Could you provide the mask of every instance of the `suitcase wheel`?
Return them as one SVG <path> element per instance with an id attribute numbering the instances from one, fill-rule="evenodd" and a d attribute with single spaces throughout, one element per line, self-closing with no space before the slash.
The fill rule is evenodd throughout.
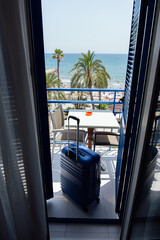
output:
<path id="1" fill-rule="evenodd" d="M 97 198 L 96 201 L 98 204 L 100 202 L 100 198 Z"/>

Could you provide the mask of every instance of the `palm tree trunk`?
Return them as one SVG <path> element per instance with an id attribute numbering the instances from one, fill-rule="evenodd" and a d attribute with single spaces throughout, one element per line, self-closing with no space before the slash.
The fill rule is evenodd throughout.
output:
<path id="1" fill-rule="evenodd" d="M 91 91 L 90 94 L 91 101 L 93 101 L 93 95 Z M 92 108 L 94 111 L 95 108 L 94 104 L 92 104 Z"/>
<path id="2" fill-rule="evenodd" d="M 59 77 L 59 63 L 60 61 L 58 57 L 57 62 L 57 68 L 58 80 L 58 89 L 60 87 L 59 80 L 60 80 Z"/>
<path id="3" fill-rule="evenodd" d="M 77 92 L 78 94 L 78 100 L 80 100 L 79 92 Z M 79 109 L 79 104 L 77 104 L 77 108 Z"/>
<path id="4" fill-rule="evenodd" d="M 101 101 L 101 91 L 99 91 L 99 101 Z"/>
<path id="5" fill-rule="evenodd" d="M 92 88 L 92 80 L 90 78 L 89 81 L 88 88 Z M 93 101 L 93 95 L 91 91 L 89 92 L 90 94 L 91 101 Z M 94 104 L 92 104 L 92 108 L 94 111 L 95 107 Z"/>
<path id="6" fill-rule="evenodd" d="M 99 101 L 101 101 L 101 91 L 99 91 Z M 100 108 L 100 103 L 99 105 L 99 110 Z"/>

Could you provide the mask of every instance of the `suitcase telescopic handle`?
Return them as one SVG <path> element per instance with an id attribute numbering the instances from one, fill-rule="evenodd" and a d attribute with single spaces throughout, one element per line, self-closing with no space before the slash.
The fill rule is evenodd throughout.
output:
<path id="1" fill-rule="evenodd" d="M 68 118 L 68 120 L 71 118 L 77 121 L 78 125 L 80 121 L 80 119 L 74 116 L 70 115 Z"/>
<path id="2" fill-rule="evenodd" d="M 80 119 L 74 116 L 70 115 L 68 118 L 68 157 L 69 155 L 69 122 L 70 118 L 71 118 L 77 121 L 77 140 L 76 143 L 77 141 L 76 154 L 76 161 L 78 161 L 78 154 L 79 140 L 79 125 Z"/>

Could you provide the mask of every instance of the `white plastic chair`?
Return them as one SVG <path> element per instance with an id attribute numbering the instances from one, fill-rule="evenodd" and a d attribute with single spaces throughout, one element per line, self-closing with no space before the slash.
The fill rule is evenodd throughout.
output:
<path id="1" fill-rule="evenodd" d="M 119 144 L 119 138 L 120 134 L 118 133 L 113 132 L 101 131 L 95 131 L 94 134 L 94 152 L 95 150 L 96 145 L 103 145 L 114 146 L 118 146 Z"/>
<path id="2" fill-rule="evenodd" d="M 68 128 L 65 128 L 64 119 L 63 109 L 61 104 L 56 107 L 56 108 L 51 111 L 50 110 L 50 115 L 53 128 L 52 132 L 53 136 L 52 152 L 52 156 L 53 158 L 55 144 L 59 142 L 60 148 L 61 151 L 61 146 L 63 143 L 67 143 L 68 137 Z M 84 145 L 88 144 L 87 143 L 87 132 L 84 130 L 79 130 L 79 142 Z M 76 141 L 77 129 L 69 129 L 69 139 L 71 142 L 75 142 Z"/>

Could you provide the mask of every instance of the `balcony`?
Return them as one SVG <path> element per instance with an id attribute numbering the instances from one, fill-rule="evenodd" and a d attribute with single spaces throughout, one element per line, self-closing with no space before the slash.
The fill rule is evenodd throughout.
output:
<path id="1" fill-rule="evenodd" d="M 117 157 L 117 153 L 118 149 L 116 147 L 96 146 L 96 151 L 101 157 L 101 161 L 105 167 L 105 171 L 101 171 L 100 204 L 95 203 L 89 207 L 88 212 L 84 212 L 81 208 L 70 199 L 67 198 L 63 193 L 61 189 L 60 182 L 60 155 L 61 151 L 59 145 L 57 144 L 54 149 L 53 159 L 52 164 L 53 188 L 54 192 L 54 198 L 48 201 L 49 217 L 53 222 L 56 219 L 62 220 L 67 219 L 71 221 L 81 221 L 85 222 L 98 220 L 103 222 L 108 221 L 113 223 L 118 221 L 118 216 L 115 212 L 115 174 Z M 91 91 L 95 93 L 93 94 L 95 101 L 81 100 L 76 100 L 76 94 L 73 94 L 73 99 L 63 100 L 48 100 L 48 104 L 50 104 L 50 108 L 52 108 L 51 104 L 53 105 L 61 103 L 63 106 L 64 111 L 67 116 L 70 108 L 78 107 L 80 103 L 82 109 L 85 103 L 85 109 L 91 109 L 94 103 L 98 108 L 99 104 L 107 104 L 107 111 L 112 111 L 119 121 L 122 111 L 122 104 L 119 99 L 123 97 L 124 90 L 100 89 L 59 89 L 46 89 L 50 92 L 55 91 L 65 91 L 65 95 L 71 92 L 83 92 L 85 93 Z M 103 92 L 102 100 L 100 101 L 95 98 L 98 98 L 98 92 Z M 52 137 L 51 139 L 51 149 L 52 147 Z M 78 109 L 74 109 L 74 111 L 78 111 Z"/>
<path id="2" fill-rule="evenodd" d="M 66 218 L 71 220 L 76 218 L 83 219 L 84 222 L 87 219 L 94 220 L 92 219 L 105 220 L 112 220 L 114 223 L 114 220 L 118 219 L 118 215 L 115 212 L 115 171 L 116 167 L 117 149 L 106 149 L 106 147 L 96 148 L 96 152 L 101 153 L 101 162 L 105 165 L 106 169 L 105 171 L 101 172 L 101 183 L 100 196 L 100 200 L 99 204 L 93 203 L 89 208 L 87 213 L 82 210 L 83 209 L 66 197 L 61 190 L 60 181 L 60 150 L 58 146 L 57 146 L 54 153 L 53 158 L 52 168 L 53 182 L 54 198 L 48 201 L 50 211 L 49 212 L 49 217 L 62 219 Z"/>

